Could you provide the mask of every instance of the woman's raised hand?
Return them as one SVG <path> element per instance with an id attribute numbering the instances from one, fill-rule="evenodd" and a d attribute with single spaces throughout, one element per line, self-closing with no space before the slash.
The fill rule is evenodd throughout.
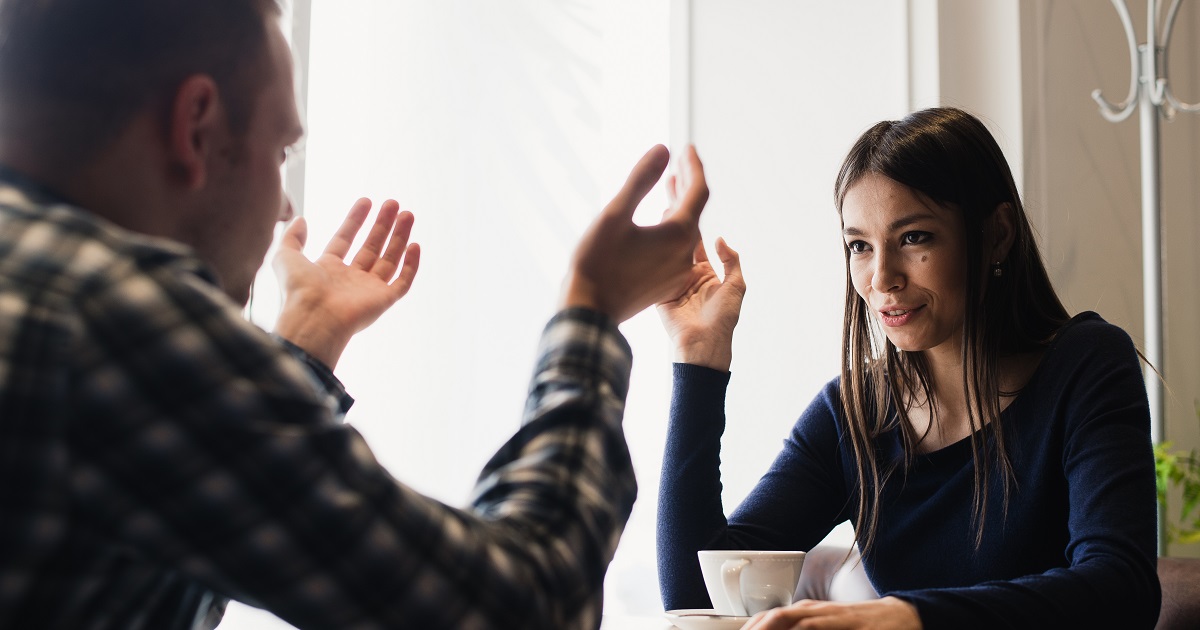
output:
<path id="1" fill-rule="evenodd" d="M 709 260 L 702 241 L 694 250 L 691 274 L 685 290 L 679 297 L 658 304 L 657 310 L 673 345 L 674 361 L 729 371 L 732 359 L 732 335 L 739 318 L 746 285 L 741 271 L 739 255 L 722 238 L 716 240 L 716 252 L 723 265 L 724 280 L 719 279 Z M 669 190 L 675 186 L 673 180 L 669 185 Z"/>

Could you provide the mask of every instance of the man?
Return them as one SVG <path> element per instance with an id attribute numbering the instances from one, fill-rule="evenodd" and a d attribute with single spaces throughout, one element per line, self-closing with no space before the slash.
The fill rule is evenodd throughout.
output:
<path id="1" fill-rule="evenodd" d="M 361 250 L 344 262 L 370 207 L 360 201 L 318 261 L 303 258 L 304 222 L 289 227 L 278 260 L 287 294 L 274 339 L 247 323 L 239 313 L 277 222 L 291 218 L 278 178 L 285 151 L 301 134 L 292 93 L 290 60 L 271 0 L 0 0 L 0 628 L 207 628 L 217 625 L 227 597 L 262 606 L 301 628 L 595 628 L 600 620 L 602 579 L 637 492 L 620 425 L 630 369 L 630 350 L 614 325 L 650 304 L 677 294 L 690 273 L 707 189 L 694 151 L 686 157 L 691 174 L 673 211 L 657 226 L 639 229 L 631 221 L 634 208 L 666 168 L 666 150 L 651 149 L 583 238 L 569 268 L 560 311 L 545 328 L 523 427 L 484 468 L 471 507 L 456 510 L 422 496 L 388 476 L 355 431 L 339 422 L 350 401 L 330 371 L 349 339 L 403 296 L 416 274 L 420 249 L 406 243 L 413 218 L 384 203 Z"/>

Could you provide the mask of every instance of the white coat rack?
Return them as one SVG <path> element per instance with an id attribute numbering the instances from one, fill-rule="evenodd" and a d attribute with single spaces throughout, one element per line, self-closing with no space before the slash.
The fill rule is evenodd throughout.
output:
<path id="1" fill-rule="evenodd" d="M 1144 353 L 1148 363 L 1145 372 L 1151 416 L 1151 434 L 1155 445 L 1163 440 L 1165 416 L 1163 376 L 1164 366 L 1162 300 L 1161 210 L 1160 118 L 1172 119 L 1177 112 L 1200 112 L 1200 104 L 1187 104 L 1177 99 L 1171 91 L 1168 81 L 1168 49 L 1171 35 L 1181 0 L 1172 0 L 1159 35 L 1159 16 L 1162 0 L 1147 0 L 1147 42 L 1138 45 L 1129 11 L 1124 0 L 1111 0 L 1121 19 L 1126 35 L 1130 53 L 1131 74 L 1128 98 L 1115 105 L 1106 100 L 1099 89 L 1092 91 L 1092 98 L 1099 104 L 1101 113 L 1108 120 L 1115 123 L 1129 118 L 1135 109 L 1139 111 L 1142 198 L 1143 272 L 1144 294 Z"/>
<path id="2" fill-rule="evenodd" d="M 1161 204 L 1160 200 L 1161 180 L 1160 118 L 1172 119 L 1176 112 L 1200 112 L 1200 104 L 1184 104 L 1173 95 L 1168 82 L 1168 52 L 1171 35 L 1181 0 L 1172 0 L 1158 37 L 1160 0 L 1147 0 L 1147 42 L 1138 45 L 1129 11 L 1124 0 L 1111 0 L 1119 15 L 1125 31 L 1130 53 L 1131 75 L 1129 93 L 1124 101 L 1115 105 L 1106 100 L 1099 89 L 1092 91 L 1092 98 L 1099 104 L 1101 113 L 1109 121 L 1116 123 L 1128 119 L 1135 109 L 1139 110 L 1142 195 L 1143 270 L 1144 298 L 1144 351 L 1148 364 L 1144 370 L 1151 417 L 1151 437 L 1155 444 L 1161 443 L 1165 437 L 1164 361 L 1162 298 Z M 1166 554 L 1165 520 L 1159 507 L 1159 555 Z"/>

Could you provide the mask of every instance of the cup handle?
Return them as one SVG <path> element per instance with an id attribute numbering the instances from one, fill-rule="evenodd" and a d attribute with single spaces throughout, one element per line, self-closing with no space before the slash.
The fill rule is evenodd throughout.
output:
<path id="1" fill-rule="evenodd" d="M 730 608 L 736 616 L 748 616 L 742 597 L 740 582 L 741 570 L 750 562 L 745 559 L 729 559 L 722 564 L 721 571 L 725 594 L 729 600 Z"/>

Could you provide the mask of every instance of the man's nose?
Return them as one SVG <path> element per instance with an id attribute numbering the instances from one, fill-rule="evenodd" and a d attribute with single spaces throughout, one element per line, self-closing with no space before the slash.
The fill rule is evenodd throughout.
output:
<path id="1" fill-rule="evenodd" d="M 280 222 L 289 222 L 295 215 L 294 208 L 289 197 L 285 194 L 283 198 L 282 206 L 278 220 Z"/>

